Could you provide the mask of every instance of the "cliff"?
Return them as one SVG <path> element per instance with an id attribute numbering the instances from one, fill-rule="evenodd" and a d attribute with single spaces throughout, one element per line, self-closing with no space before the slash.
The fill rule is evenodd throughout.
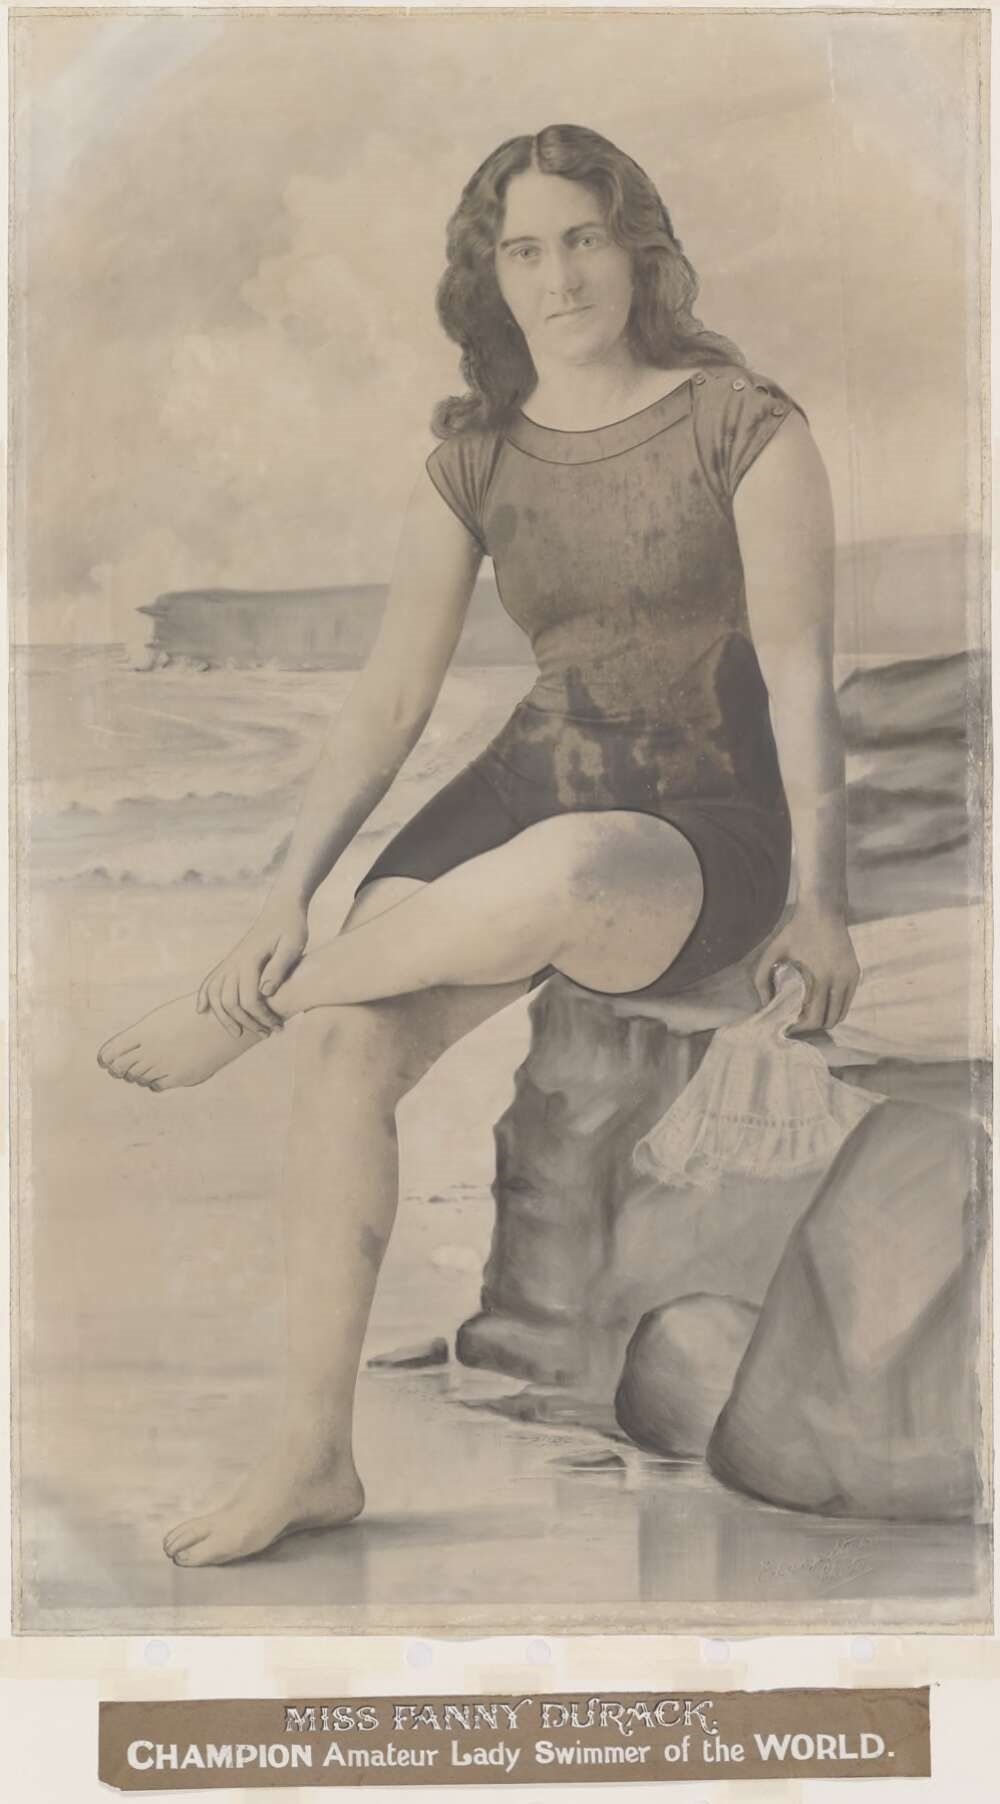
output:
<path id="1" fill-rule="evenodd" d="M 149 647 L 153 663 L 181 659 L 211 667 L 224 664 L 246 667 L 268 664 L 284 669 L 357 668 L 363 663 L 375 639 L 385 602 L 385 584 L 287 590 L 204 589 L 163 594 L 139 610 L 153 621 Z M 492 581 L 481 581 L 476 587 L 456 655 L 458 664 L 481 666 L 531 664 L 529 642 L 504 611 Z"/>

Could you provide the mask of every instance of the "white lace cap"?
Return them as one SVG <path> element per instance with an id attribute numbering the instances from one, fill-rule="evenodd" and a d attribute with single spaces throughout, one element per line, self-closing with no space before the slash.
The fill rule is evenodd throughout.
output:
<path id="1" fill-rule="evenodd" d="M 799 1017 L 806 994 L 805 981 L 796 966 L 781 963 L 775 970 L 775 997 L 751 1018 L 717 1031 L 702 1064 L 679 1097 L 633 1150 L 635 1170 L 670 1186 L 701 1189 L 717 1188 L 729 1178 L 792 1178 L 826 1166 L 853 1128 L 885 1097 L 845 1084 L 832 1074 L 821 1051 L 787 1032 Z"/>

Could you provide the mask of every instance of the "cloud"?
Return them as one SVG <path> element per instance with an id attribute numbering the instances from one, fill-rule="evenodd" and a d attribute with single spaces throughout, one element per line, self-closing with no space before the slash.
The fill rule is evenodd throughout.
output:
<path id="1" fill-rule="evenodd" d="M 828 454 L 843 537 L 963 529 L 968 506 L 965 342 L 970 157 L 964 120 L 935 99 L 938 78 L 955 94 L 969 30 L 959 17 L 861 24 L 830 16 L 280 16 L 20 19 L 18 128 L 32 147 L 17 176 L 15 401 L 19 439 L 15 526 L 16 586 L 30 595 L 33 633 L 59 637 L 75 596 L 74 636 L 132 632 L 134 607 L 169 586 L 380 581 L 390 570 L 401 510 L 428 447 L 432 403 L 457 385 L 457 359 L 433 313 L 447 217 L 473 167 L 501 138 L 570 116 L 616 137 L 663 185 L 676 225 L 704 280 L 698 312 L 803 400 Z M 934 424 L 935 457 L 896 459 Z"/>

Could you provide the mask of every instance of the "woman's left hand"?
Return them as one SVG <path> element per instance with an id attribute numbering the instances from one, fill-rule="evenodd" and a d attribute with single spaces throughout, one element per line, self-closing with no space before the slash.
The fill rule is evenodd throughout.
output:
<path id="1" fill-rule="evenodd" d="M 801 971 L 807 986 L 806 1000 L 794 1030 L 801 1033 L 832 1029 L 845 1017 L 860 979 L 860 970 L 842 913 L 806 903 L 799 903 L 789 919 L 769 943 L 754 970 L 754 983 L 762 1002 L 767 1003 L 773 994 L 772 971 L 782 960 L 793 964 Z"/>

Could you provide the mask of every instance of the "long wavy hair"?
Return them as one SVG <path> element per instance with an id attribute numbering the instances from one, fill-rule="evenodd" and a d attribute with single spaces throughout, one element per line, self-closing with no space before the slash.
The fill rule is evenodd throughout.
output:
<path id="1" fill-rule="evenodd" d="M 469 392 L 446 398 L 433 410 L 432 430 L 441 439 L 467 428 L 503 426 L 534 387 L 536 374 L 525 339 L 500 292 L 493 259 L 503 220 L 507 187 L 513 176 L 528 170 L 557 175 L 584 185 L 599 197 L 608 229 L 632 258 L 633 296 L 627 330 L 633 354 L 653 366 L 666 367 L 726 362 L 746 367 L 745 356 L 731 341 L 705 328 L 691 311 L 700 286 L 655 185 L 637 163 L 596 131 L 566 123 L 504 141 L 478 168 L 465 187 L 446 231 L 447 265 L 437 290 L 437 313 L 446 333 L 461 349 L 461 370 Z"/>

